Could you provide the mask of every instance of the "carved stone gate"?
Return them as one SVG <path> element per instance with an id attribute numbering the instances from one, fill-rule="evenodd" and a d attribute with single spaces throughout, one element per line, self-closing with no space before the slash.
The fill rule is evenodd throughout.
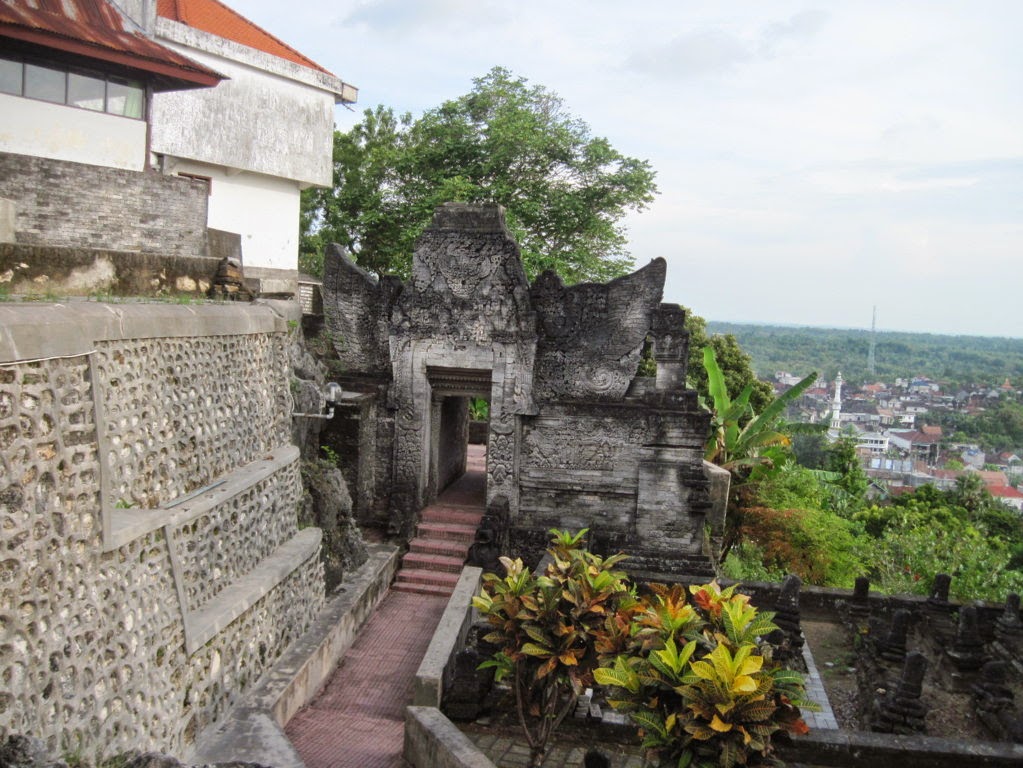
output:
<path id="1" fill-rule="evenodd" d="M 490 399 L 490 423 L 487 447 L 487 525 L 496 533 L 503 550 L 533 558 L 546 546 L 549 527 L 589 528 L 596 549 L 628 551 L 632 569 L 651 573 L 705 568 L 703 522 L 710 501 L 701 456 L 710 416 L 697 406 L 695 392 L 684 388 L 688 339 L 680 306 L 660 303 L 666 263 L 658 258 L 637 272 L 604 284 L 566 285 L 551 271 L 529 284 L 499 206 L 443 205 L 415 246 L 411 278 L 404 284 L 391 276 L 377 281 L 345 257 L 337 246 L 327 251 L 324 285 L 325 318 L 346 373 L 342 381 L 347 391 L 359 393 L 338 423 L 350 436 L 346 453 L 360 517 L 410 537 L 419 510 L 464 470 L 468 397 L 481 396 Z M 656 377 L 636 377 L 647 342 L 657 365 Z"/>

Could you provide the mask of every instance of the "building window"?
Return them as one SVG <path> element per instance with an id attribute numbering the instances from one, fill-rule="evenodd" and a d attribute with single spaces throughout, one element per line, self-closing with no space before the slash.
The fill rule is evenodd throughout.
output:
<path id="1" fill-rule="evenodd" d="M 0 57 L 0 92 L 55 103 L 137 119 L 145 117 L 145 87 L 142 82 L 97 72 L 92 72 L 33 62 Z"/>
<path id="2" fill-rule="evenodd" d="M 68 98 L 67 102 L 69 105 L 96 111 L 105 111 L 106 85 L 104 80 L 89 75 L 71 71 L 68 76 Z"/>
<path id="3" fill-rule="evenodd" d="M 56 103 L 66 103 L 66 84 L 67 72 L 49 67 L 26 63 L 24 81 L 24 96 L 35 99 Z"/>
<path id="4" fill-rule="evenodd" d="M 145 94 L 141 82 L 110 78 L 107 82 L 107 105 L 106 112 L 138 119 L 142 118 L 144 114 L 144 100 Z"/>
<path id="5" fill-rule="evenodd" d="M 23 64 L 19 61 L 15 61 L 0 58 L 0 93 L 4 93 L 17 95 L 21 95 L 23 86 Z"/>

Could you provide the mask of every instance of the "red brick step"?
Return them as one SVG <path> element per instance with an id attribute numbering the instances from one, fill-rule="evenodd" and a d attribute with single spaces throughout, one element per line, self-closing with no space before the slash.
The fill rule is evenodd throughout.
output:
<path id="1" fill-rule="evenodd" d="M 409 552 L 402 558 L 402 569 L 417 569 L 459 574 L 466 558 L 462 557 L 413 552 Z"/>
<path id="2" fill-rule="evenodd" d="M 474 539 L 476 530 L 476 526 L 441 522 L 425 522 L 419 524 L 418 529 L 419 536 L 423 538 L 448 540 L 464 542 L 466 545 L 471 544 Z"/>
<path id="3" fill-rule="evenodd" d="M 468 544 L 463 541 L 418 536 L 410 542 L 410 552 L 444 555 L 452 557 L 460 557 L 464 559 L 468 551 Z"/>

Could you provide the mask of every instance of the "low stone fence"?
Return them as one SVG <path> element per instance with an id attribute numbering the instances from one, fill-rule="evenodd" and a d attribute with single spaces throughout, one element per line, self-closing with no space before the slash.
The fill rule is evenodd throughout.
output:
<path id="1" fill-rule="evenodd" d="M 468 565 L 463 570 L 417 672 L 415 680 L 413 702 L 414 706 L 431 707 L 440 707 L 446 682 L 450 682 L 455 654 L 465 646 L 467 634 L 473 622 L 475 612 L 471 604 L 472 597 L 477 594 L 481 582 L 482 570 Z"/>
<path id="2" fill-rule="evenodd" d="M 420 706 L 411 706 L 406 709 L 403 758 L 415 768 L 495 768 L 494 764 L 436 707 Z"/>

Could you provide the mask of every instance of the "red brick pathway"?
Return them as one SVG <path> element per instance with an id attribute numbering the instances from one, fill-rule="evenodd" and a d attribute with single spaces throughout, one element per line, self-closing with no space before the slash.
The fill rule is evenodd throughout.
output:
<path id="1" fill-rule="evenodd" d="M 414 677 L 447 602 L 447 596 L 390 590 L 361 632 L 322 692 L 290 720 L 285 731 L 308 768 L 396 768 L 407 765 L 402 758 L 404 709 L 411 702 Z M 484 459 L 476 446 L 470 446 L 469 472 L 438 499 L 438 506 L 464 508 L 474 503 L 482 509 Z"/>

